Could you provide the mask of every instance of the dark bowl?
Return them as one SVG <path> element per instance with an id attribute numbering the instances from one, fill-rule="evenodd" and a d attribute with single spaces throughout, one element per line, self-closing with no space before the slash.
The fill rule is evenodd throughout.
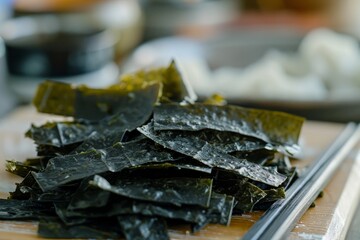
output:
<path id="1" fill-rule="evenodd" d="M 11 75 L 48 78 L 49 77 L 64 77 L 78 75 L 95 71 L 101 68 L 112 61 L 114 41 L 106 29 L 94 25 L 82 18 L 76 18 L 66 15 L 42 15 L 38 16 L 33 16 L 14 18 L 4 23 L 0 30 L 0 35 L 5 41 L 8 70 Z"/>

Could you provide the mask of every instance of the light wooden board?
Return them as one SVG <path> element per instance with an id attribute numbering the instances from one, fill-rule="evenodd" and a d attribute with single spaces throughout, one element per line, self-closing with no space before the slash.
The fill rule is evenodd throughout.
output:
<path id="1" fill-rule="evenodd" d="M 360 186 L 360 160 L 355 157 L 357 152 L 360 148 L 358 145 L 339 169 L 334 177 L 324 191 L 324 196 L 316 201 L 316 207 L 309 209 L 301 219 L 292 232 L 288 239 L 340 239 L 344 237 L 347 229 L 351 221 L 354 210 L 359 200 Z M 13 159 L 22 160 L 27 157 L 35 155 L 34 146 L 30 140 L 23 137 L 23 133 L 27 130 L 32 122 L 39 124 L 51 119 L 49 115 L 36 114 L 34 108 L 26 107 L 17 110 L 7 118 L 0 122 L 0 197 L 6 197 L 8 191 L 14 190 L 14 183 L 22 179 L 13 176 L 4 170 L 5 159 Z M 214 239 L 224 240 L 229 239 L 238 239 L 245 234 L 247 230 L 251 227 L 262 214 L 262 212 L 246 213 L 241 216 L 234 216 L 230 226 L 213 225 L 209 225 L 199 232 L 195 234 L 191 234 L 185 226 L 170 230 L 171 239 L 209 240 Z M 301 138 L 301 143 L 303 150 L 302 160 L 295 163 L 300 166 L 305 166 L 319 156 L 341 131 L 344 125 L 319 122 L 307 122 L 304 127 Z M 36 236 L 37 226 L 37 222 L 5 221 L 0 221 L 0 239 L 40 239 Z"/>

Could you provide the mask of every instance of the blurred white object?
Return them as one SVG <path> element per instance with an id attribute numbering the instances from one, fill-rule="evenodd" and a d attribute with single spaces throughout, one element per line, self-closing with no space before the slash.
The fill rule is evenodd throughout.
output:
<path id="1" fill-rule="evenodd" d="M 348 80 L 352 77 L 359 67 L 360 59 L 360 51 L 357 39 L 347 35 L 337 33 L 328 29 L 318 29 L 308 34 L 302 42 L 299 48 L 299 53 L 303 59 L 309 66 L 311 71 L 321 77 L 326 81 L 341 81 Z M 344 79 L 333 79 L 339 77 Z"/>
<path id="2" fill-rule="evenodd" d="M 212 92 L 217 92 L 231 99 L 263 99 L 297 101 L 346 101 L 359 99 L 360 85 L 360 49 L 357 39 L 347 35 L 337 33 L 328 29 L 317 29 L 308 33 L 302 41 L 296 54 L 290 54 L 285 52 L 275 51 L 270 51 L 262 58 L 252 65 L 239 69 L 220 68 L 215 71 L 214 78 L 211 82 L 204 82 L 203 85 L 212 85 Z"/>
<path id="3" fill-rule="evenodd" d="M 259 97 L 265 99 L 290 100 L 299 100 L 303 101 L 310 100 L 320 100 L 326 98 L 326 90 L 321 81 L 316 75 L 308 74 L 301 76 L 292 75 L 286 72 L 283 60 L 281 54 L 271 52 L 258 62 L 242 70 L 234 68 L 222 68 L 215 70 L 212 82 L 213 90 L 231 99 L 241 98 L 246 99 L 258 99 Z"/>
<path id="4" fill-rule="evenodd" d="M 280 30 L 274 31 L 270 38 L 264 38 L 264 33 L 231 33 L 231 37 L 208 40 L 204 42 L 183 38 L 163 38 L 146 43 L 137 49 L 126 63 L 123 69 L 128 71 L 146 67 L 152 67 L 166 64 L 172 59 L 176 59 L 183 70 L 183 74 L 201 97 L 206 97 L 217 92 L 230 100 L 261 100 L 313 102 L 336 101 L 350 101 L 360 99 L 360 51 L 357 40 L 347 35 L 343 35 L 327 29 L 317 29 L 308 33 L 302 41 L 297 41 L 299 35 L 295 33 L 285 33 Z M 266 39 L 269 45 L 263 45 L 262 39 Z M 279 43 L 278 38 L 289 39 Z M 252 63 L 245 62 L 256 57 Z M 279 50 L 270 50 L 269 46 Z M 288 52 L 293 48 L 293 53 Z"/>

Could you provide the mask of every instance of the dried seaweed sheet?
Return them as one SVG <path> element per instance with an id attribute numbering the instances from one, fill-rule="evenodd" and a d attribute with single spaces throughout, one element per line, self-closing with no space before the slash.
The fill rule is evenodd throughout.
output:
<path id="1" fill-rule="evenodd" d="M 162 146 L 155 146 L 149 139 L 140 139 L 142 140 L 123 143 L 119 143 L 110 148 L 97 150 L 91 150 L 77 154 L 71 155 L 61 156 L 50 159 L 46 168 L 43 172 L 33 173 L 36 180 L 44 191 L 46 191 L 69 182 L 105 172 L 108 171 L 117 172 L 129 167 L 154 162 L 165 162 L 180 159 L 181 156 L 170 151 L 159 151 L 156 149 Z"/>
<path id="2" fill-rule="evenodd" d="M 245 177 L 241 179 L 234 179 L 218 180 L 214 181 L 214 191 L 221 193 L 225 193 L 234 196 L 237 203 L 235 207 L 237 210 L 241 210 L 241 212 L 251 212 L 256 204 L 262 199 L 266 197 L 267 193 L 255 185 L 250 183 Z"/>
<path id="3" fill-rule="evenodd" d="M 195 139 L 199 139 L 203 140 L 227 153 L 237 152 L 238 151 L 245 152 L 249 152 L 259 150 L 276 150 L 277 148 L 271 144 L 255 138 L 229 132 L 212 130 L 206 129 L 208 130 L 192 131 L 174 131 L 179 135 L 190 138 Z"/>
<path id="4" fill-rule="evenodd" d="M 260 149 L 262 150 L 257 150 L 250 152 L 238 151 L 230 153 L 230 155 L 240 159 L 245 159 L 248 161 L 255 163 L 259 165 L 264 165 L 268 163 L 269 161 L 273 161 L 277 156 L 277 154 L 275 151 L 271 151 L 264 149 Z"/>
<path id="5" fill-rule="evenodd" d="M 124 235 L 127 240 L 168 240 L 169 238 L 166 223 L 163 219 L 155 217 L 140 216 L 134 215 L 125 215 L 123 216 L 118 216 L 117 218 L 121 228 Z"/>
<path id="6" fill-rule="evenodd" d="M 25 163 L 9 160 L 7 160 L 6 163 L 6 171 L 10 172 L 21 177 L 25 177 L 29 172 L 34 171 L 39 171 L 39 169 L 35 167 L 24 164 Z"/>
<path id="7" fill-rule="evenodd" d="M 48 113 L 66 116 L 72 116 L 76 118 L 85 119 L 96 121 L 117 113 L 127 114 L 130 110 L 141 112 L 146 115 L 143 110 L 149 109 L 149 106 L 153 107 L 159 96 L 160 86 L 157 82 L 147 86 L 143 89 L 136 89 L 130 92 L 119 89 L 110 88 L 106 89 L 92 89 L 85 86 L 74 87 L 70 84 L 48 81 L 46 81 L 39 85 L 37 92 L 34 98 L 33 102 L 39 112 Z"/>
<path id="8" fill-rule="evenodd" d="M 179 206 L 184 204 L 191 205 L 197 205 L 205 207 L 209 207 L 212 188 L 212 179 L 190 178 L 176 178 L 154 179 L 144 179 L 140 178 L 136 179 L 117 179 L 114 183 L 110 184 L 106 179 L 100 176 L 96 175 L 90 184 L 99 188 L 113 193 L 122 196 L 134 199 L 167 203 Z M 194 196 L 198 196 L 195 199 Z"/>
<path id="9" fill-rule="evenodd" d="M 24 178 L 10 195 L 10 200 L 0 200 L 0 219 L 34 219 L 45 217 L 40 223 L 38 232 L 40 236 L 55 238 L 101 238 L 152 239 L 169 239 L 166 223 L 186 223 L 194 233 L 210 223 L 229 225 L 233 211 L 240 213 L 267 208 L 275 201 L 285 197 L 285 190 L 296 175 L 296 169 L 289 164 L 289 157 L 299 150 L 298 139 L 303 119 L 289 114 L 270 111 L 228 106 L 222 96 L 214 96 L 203 103 L 193 103 L 196 97 L 183 79 L 174 62 L 167 67 L 124 75 L 119 82 L 105 89 L 94 89 L 83 86 L 76 87 L 68 84 L 47 81 L 40 85 L 34 101 L 38 111 L 73 117 L 66 121 L 47 123 L 41 126 L 32 125 L 25 135 L 32 138 L 37 145 L 38 158 L 24 162 L 8 161 L 7 170 Z"/>
<path id="10" fill-rule="evenodd" d="M 22 200 L 26 200 L 30 199 L 32 189 L 34 185 L 38 185 L 37 184 L 32 174 L 30 173 L 29 173 L 23 178 L 22 182 L 18 183 L 16 183 L 16 187 L 14 191 L 15 192 L 10 192 L 9 200 L 10 199 Z"/>
<path id="11" fill-rule="evenodd" d="M 113 86 L 113 88 L 117 88 L 124 89 L 128 91 L 132 91 L 139 88 L 143 88 L 145 85 L 156 83 L 161 84 L 162 88 L 160 102 L 181 102 L 184 100 L 192 101 L 196 100 L 196 96 L 194 92 L 190 86 L 182 77 L 174 61 L 172 61 L 169 66 L 151 70 L 147 71 L 141 70 L 137 72 L 123 75 L 120 80 L 120 83 Z"/>
<path id="12" fill-rule="evenodd" d="M 112 146 L 118 142 L 122 141 L 125 134 L 126 130 L 117 129 L 113 129 L 113 131 L 103 131 L 100 133 L 96 131 L 89 135 L 87 139 L 86 139 L 78 146 L 71 152 L 72 154 L 79 153 L 86 151 L 90 149 L 104 149 Z"/>
<path id="13" fill-rule="evenodd" d="M 75 122 L 49 122 L 39 127 L 31 124 L 31 128 L 27 131 L 25 135 L 30 138 L 33 139 L 36 144 L 41 145 L 47 145 L 57 147 L 63 147 L 67 145 L 71 145 L 72 144 L 81 142 L 89 136 L 94 129 L 94 126 Z"/>
<path id="14" fill-rule="evenodd" d="M 28 200 L 0 199 L 0 219 L 8 220 L 11 219 L 38 219 L 42 216 L 51 216 L 56 214 L 51 204 L 50 205 L 46 204 L 41 204 Z"/>
<path id="15" fill-rule="evenodd" d="M 197 176 L 199 177 L 201 173 L 205 173 L 210 174 L 212 171 L 212 167 L 210 167 L 206 165 L 200 165 L 193 161 L 186 161 L 186 158 L 176 161 L 160 163 L 153 163 L 137 166 L 129 169 L 134 170 L 139 170 L 144 172 L 145 171 L 149 171 L 159 173 L 155 170 L 161 170 L 170 171 L 169 175 L 173 175 L 172 169 L 180 170 L 181 174 L 185 172 L 181 170 L 189 170 L 194 171 L 194 177 Z"/>
<path id="16" fill-rule="evenodd" d="M 67 204 L 67 209 L 71 210 L 84 209 L 92 207 L 102 207 L 107 205 L 109 200 L 110 196 L 111 193 L 107 191 L 104 191 L 98 188 L 90 186 L 88 183 L 91 178 L 88 178 L 84 179 L 79 187 L 73 195 L 73 196 L 68 205 Z"/>
<path id="17" fill-rule="evenodd" d="M 274 202 L 278 200 L 286 198 L 285 189 L 282 187 L 279 188 L 266 190 L 263 191 L 267 194 L 265 198 L 261 199 L 254 207 L 254 210 L 267 210 Z"/>
<path id="18" fill-rule="evenodd" d="M 228 105 L 226 106 L 216 106 L 197 103 L 189 105 L 164 104 L 154 108 L 154 130 L 184 130 L 193 131 L 205 129 L 210 129 L 236 133 L 257 138 L 275 145 L 283 145 L 291 153 L 297 152 L 299 148 L 298 144 L 298 140 L 304 119 L 296 116 L 285 113 L 265 110 L 251 109 Z"/>
<path id="19" fill-rule="evenodd" d="M 38 230 L 38 235 L 45 238 L 75 238 L 98 239 L 119 239 L 122 235 L 120 230 L 119 232 L 119 227 L 115 219 L 97 219 L 97 221 L 93 223 L 85 225 L 81 225 L 67 226 L 57 218 L 47 218 L 49 217 L 40 219 Z"/>
<path id="20" fill-rule="evenodd" d="M 165 147 L 170 149 L 192 157 L 197 160 L 206 165 L 234 172 L 242 176 L 247 177 L 256 181 L 262 182 L 272 186 L 280 186 L 286 179 L 286 177 L 272 170 L 270 171 L 257 164 L 252 163 L 244 159 L 239 159 L 223 152 L 217 148 L 212 146 L 204 141 L 194 141 L 189 138 L 185 138 L 178 135 L 171 131 L 154 131 L 153 123 L 152 122 L 137 129 L 143 134 L 159 144 L 163 145 Z"/>
<path id="21" fill-rule="evenodd" d="M 72 181 L 80 179 L 99 173 L 106 172 L 108 169 L 106 165 L 102 160 L 103 156 L 100 151 L 94 150 L 74 155 L 61 156 L 50 159 L 45 171 L 36 173 L 37 172 L 33 172 L 33 175 L 41 188 L 44 191 L 50 190 L 56 187 Z"/>
<path id="22" fill-rule="evenodd" d="M 132 215 L 136 214 L 148 216 L 154 216 L 163 217 L 169 219 L 176 219 L 185 221 L 194 225 L 196 230 L 198 230 L 202 227 L 210 222 L 219 224 L 228 225 L 230 222 L 234 201 L 234 197 L 213 193 L 211 197 L 209 208 L 191 205 L 175 206 L 171 204 L 165 204 L 121 198 L 114 198 L 109 202 L 108 206 L 93 206 L 89 208 L 70 209 L 70 204 L 66 209 L 66 205 L 57 205 L 57 210 L 62 219 L 69 224 L 78 223 L 82 223 L 86 221 L 86 219 L 109 217 L 120 215 L 132 214 Z"/>

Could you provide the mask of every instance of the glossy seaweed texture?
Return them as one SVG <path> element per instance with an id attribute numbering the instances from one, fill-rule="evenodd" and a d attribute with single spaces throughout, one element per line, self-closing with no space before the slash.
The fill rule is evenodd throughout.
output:
<path id="1" fill-rule="evenodd" d="M 199 231 L 210 223 L 229 225 L 233 215 L 260 209 L 265 210 L 278 200 L 286 197 L 286 191 L 297 176 L 297 170 L 289 163 L 289 158 L 299 150 L 298 139 L 304 119 L 289 114 L 227 105 L 222 96 L 214 96 L 203 102 L 194 102 L 196 97 L 183 79 L 174 61 L 169 66 L 151 70 L 143 70 L 122 76 L 117 83 L 102 90 L 48 81 L 41 84 L 33 101 L 39 112 L 67 116 L 66 120 L 46 123 L 40 126 L 32 125 L 25 135 L 33 140 L 37 146 L 38 157 L 21 162 L 14 160 L 7 161 L 6 170 L 23 178 L 9 198 L 0 200 L 0 219 L 19 219 L 40 220 L 38 235 L 47 238 L 136 239 L 168 239 L 168 224 L 187 224 L 190 232 Z"/>

